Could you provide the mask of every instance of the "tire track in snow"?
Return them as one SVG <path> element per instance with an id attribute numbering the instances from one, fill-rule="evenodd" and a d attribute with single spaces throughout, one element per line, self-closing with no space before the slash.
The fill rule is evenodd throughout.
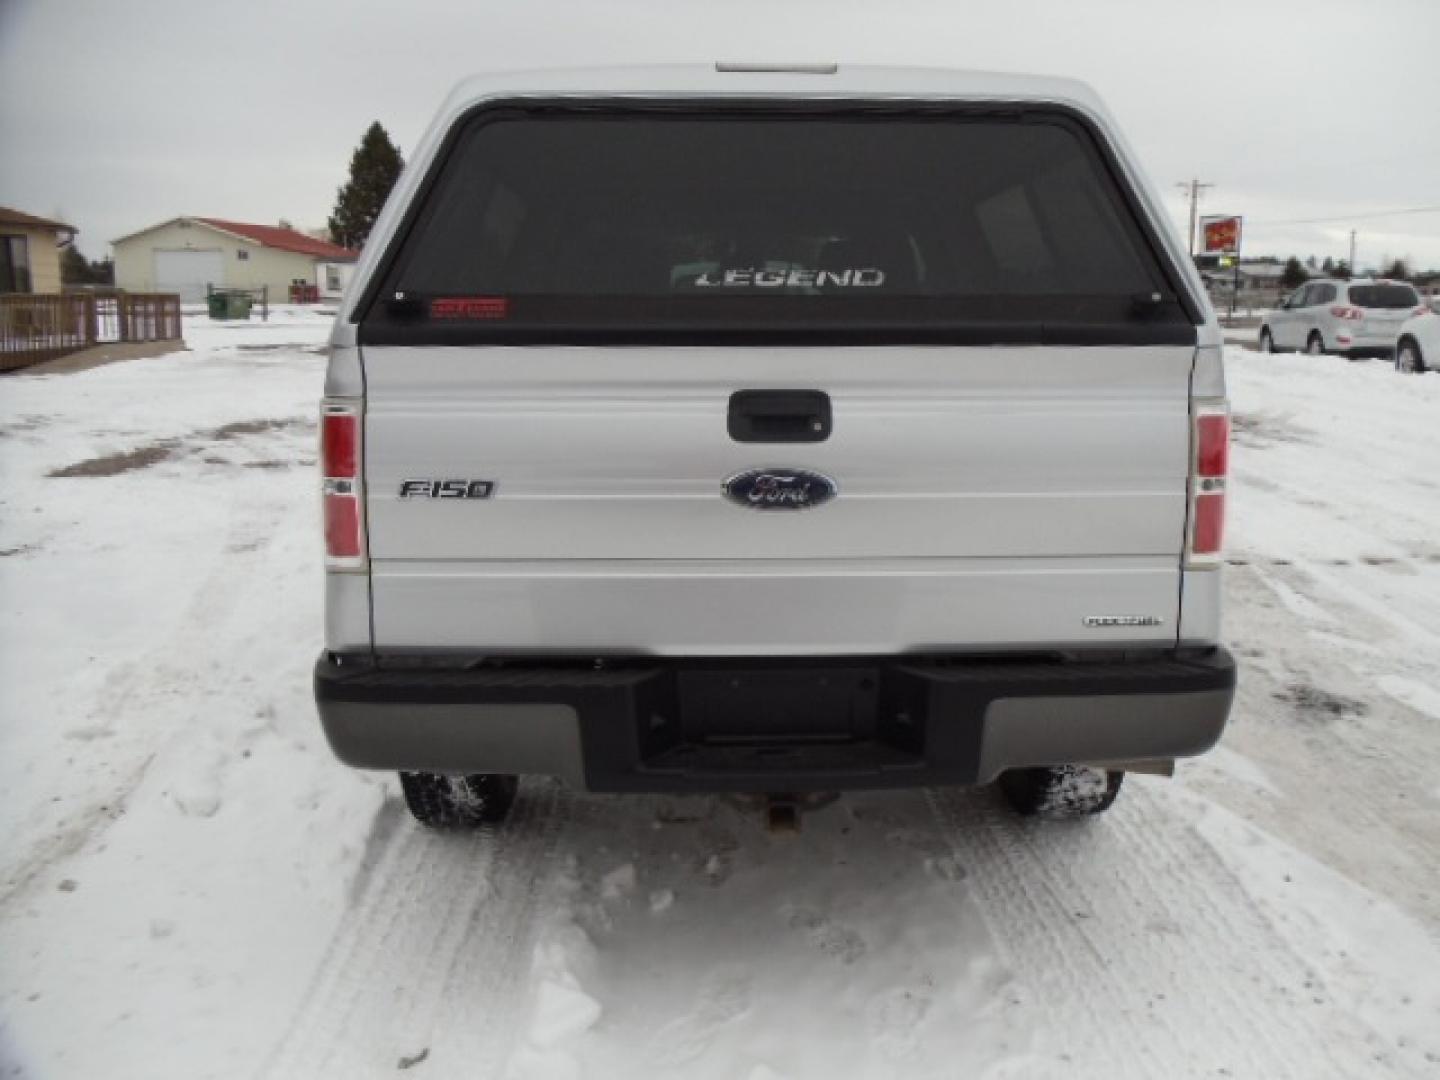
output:
<path id="1" fill-rule="evenodd" d="M 525 901 L 537 888 L 566 815 L 568 798 L 559 786 L 525 784 L 510 819 L 503 826 L 469 835 L 434 833 L 416 825 L 397 828 L 373 868 L 371 886 L 342 921 L 294 1021 L 258 1075 L 265 1078 L 307 1080 L 322 1076 L 392 1075 L 399 1060 L 430 1049 L 435 1032 L 444 1040 L 465 1033 L 465 1018 L 437 1023 L 457 970 L 513 970 L 521 950 L 514 940 L 534 918 Z M 507 998 L 497 990 L 490 998 L 471 998 L 469 1003 L 484 1010 Z"/>
<path id="2" fill-rule="evenodd" d="M 240 508 L 227 505 L 225 531 L 221 544 L 213 550 L 202 582 L 159 645 L 120 663 L 106 672 L 99 698 L 105 702 L 104 718 L 84 737 L 119 737 L 133 743 L 148 742 L 152 748 L 144 754 L 128 755 L 117 750 L 110 755 L 119 762 L 132 761 L 123 771 L 112 772 L 104 784 L 89 783 L 66 793 L 72 798 L 89 788 L 83 803 L 69 811 L 70 825 L 42 839 L 35 848 L 19 856 L 0 884 L 0 909 L 25 892 L 42 873 L 102 839 L 111 825 L 125 814 L 131 795 L 140 787 L 152 765 L 177 736 L 186 738 L 191 732 L 182 726 L 154 732 L 151 713 L 180 694 L 176 687 L 195 688 L 195 696 L 208 706 L 210 698 L 223 698 L 230 685 L 198 681 L 192 668 L 174 661 L 188 643 L 214 636 L 214 627 L 232 614 L 251 582 L 265 578 L 274 562 L 271 537 L 256 528 L 256 520 L 272 520 L 277 514 L 268 513 L 282 502 L 274 500 Z M 141 723 L 128 722 L 139 715 Z"/>
<path id="3" fill-rule="evenodd" d="M 1433 885 L 1433 814 L 1427 797 L 1434 787 L 1432 764 L 1440 753 L 1440 733 L 1385 687 L 1396 677 L 1423 685 L 1440 685 L 1440 648 L 1399 647 L 1387 621 L 1353 605 L 1312 576 L 1313 564 L 1243 567 L 1228 589 L 1230 631 L 1262 647 L 1263 659 L 1245 663 L 1234 720 L 1245 727 L 1240 744 L 1268 763 L 1285 793 L 1289 814 L 1273 827 L 1276 835 L 1399 903 L 1404 908 L 1433 924 L 1440 912 Z M 1254 581 L 1273 590 L 1276 584 L 1301 602 L 1273 607 L 1255 603 Z M 1317 709 L 1295 693 L 1313 687 Z M 1251 806 L 1248 815 L 1273 813 L 1274 807 Z M 1351 577 L 1354 567 L 1331 570 L 1331 576 Z M 1332 620 L 1317 626 L 1311 606 Z"/>
<path id="4" fill-rule="evenodd" d="M 1440 632 L 1416 622 L 1360 586 L 1344 581 L 1340 575 L 1312 561 L 1300 561 L 1299 567 L 1311 582 L 1332 595 L 1352 609 L 1363 613 L 1392 634 L 1406 640 L 1425 656 L 1440 655 Z M 1292 588 L 1299 583 L 1292 581 Z"/>
<path id="5" fill-rule="evenodd" d="M 1160 799 L 1134 783 L 1104 820 L 1071 825 L 1020 822 L 976 796 L 935 791 L 931 799 L 960 859 L 966 864 L 997 947 L 1036 999 L 1026 1010 L 1046 1016 L 1075 1043 L 1058 1048 L 1082 1075 L 1153 1077 L 1173 1073 L 1177 1061 L 1188 1062 L 1195 1074 L 1278 1078 L 1374 1074 L 1375 1063 L 1360 1050 L 1375 1037 L 1333 1004 L 1315 1005 L 1310 996 L 1320 980 L 1304 961 L 1288 949 L 1252 898 L 1199 834 Z M 1128 857 L 1118 861 L 1102 848 L 1121 848 Z"/>
<path id="6" fill-rule="evenodd" d="M 556 849 L 563 831 L 573 825 L 579 812 L 573 793 L 555 781 L 544 781 L 545 787 L 529 796 L 534 802 L 546 801 L 525 846 L 508 845 L 493 867 L 491 903 L 475 906 L 465 927 L 462 945 L 455 953 L 444 978 L 435 1027 L 448 1040 L 444 1059 L 479 1077 L 501 1076 L 514 1048 L 523 1035 L 518 1025 L 531 989 L 529 976 L 542 917 L 548 909 L 541 899 L 553 876 Z"/>
<path id="7" fill-rule="evenodd" d="M 1146 873 L 1114 877 L 1095 890 L 1095 874 L 1079 846 L 1066 846 L 1063 836 L 1042 836 L 1036 853 L 1055 865 L 1078 895 L 1103 905 L 1124 894 L 1138 922 L 1127 925 L 1129 945 L 1143 939 L 1144 947 L 1125 950 L 1132 961 L 1147 951 L 1183 980 L 1179 987 L 1191 1004 L 1167 1030 L 1171 1044 L 1184 1047 L 1184 1061 L 1202 1061 L 1229 1053 L 1228 1067 L 1236 1075 L 1316 1077 L 1316 1047 L 1327 1067 L 1319 1075 L 1359 1075 L 1369 1070 L 1353 1053 L 1371 1034 L 1313 999 L 1320 980 L 1308 963 L 1285 945 L 1283 936 L 1205 839 L 1173 809 L 1174 804 L 1139 785 L 1131 785 L 1130 806 L 1111 823 L 1115 843 L 1131 851 Z M 1142 978 L 1152 959 L 1132 964 L 1132 978 Z M 1190 1023 L 1196 1011 L 1206 1018 L 1202 1024 Z"/>
<path id="8" fill-rule="evenodd" d="M 1113 1067 L 1112 1076 L 1144 1078 L 1151 1071 L 1128 1059 L 1134 1045 L 1120 1038 L 1109 1010 L 1104 1009 L 1091 984 L 1106 982 L 1093 976 L 1106 962 L 1089 941 L 1073 933 L 1070 910 L 1050 882 L 1041 879 L 1040 888 L 1021 848 L 1026 844 L 1012 820 L 1002 819 L 990 803 L 991 793 L 927 788 L 927 800 L 956 859 L 968 872 L 966 877 L 998 952 L 1019 978 L 1020 988 L 1040 1000 L 1025 1002 L 1025 1012 L 1054 1002 L 1059 1011 L 1050 1012 L 1078 1043 L 1057 1050 L 1071 1060 L 1106 1062 Z"/>
<path id="9" fill-rule="evenodd" d="M 434 841 L 439 839 L 403 827 L 395 832 L 385 852 L 375 863 L 372 878 L 375 887 L 348 912 L 336 932 L 297 1015 L 259 1076 L 292 1077 L 319 1076 L 321 1066 L 331 1057 L 351 1017 L 360 1011 L 363 996 L 373 991 L 380 958 L 400 951 L 409 945 L 404 933 L 409 921 L 404 917 L 417 874 L 427 870 L 436 875 L 431 883 L 442 883 L 443 862 L 436 858 Z"/>

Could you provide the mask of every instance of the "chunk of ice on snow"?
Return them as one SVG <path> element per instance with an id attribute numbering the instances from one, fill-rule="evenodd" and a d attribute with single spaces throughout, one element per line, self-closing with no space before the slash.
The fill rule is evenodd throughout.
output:
<path id="1" fill-rule="evenodd" d="M 213 786 L 181 784 L 172 793 L 175 804 L 182 814 L 187 817 L 206 818 L 214 817 L 221 805 L 220 792 Z"/>
<path id="2" fill-rule="evenodd" d="M 602 1015 L 602 1006 L 572 982 L 546 978 L 539 987 L 529 1030 L 529 1041 L 536 1046 L 544 1048 L 553 1046 L 582 1033 L 592 1027 Z"/>
<path id="3" fill-rule="evenodd" d="M 634 891 L 636 884 L 636 872 L 633 864 L 627 863 L 605 874 L 601 880 L 601 893 L 603 898 L 612 900 L 620 898 Z"/>

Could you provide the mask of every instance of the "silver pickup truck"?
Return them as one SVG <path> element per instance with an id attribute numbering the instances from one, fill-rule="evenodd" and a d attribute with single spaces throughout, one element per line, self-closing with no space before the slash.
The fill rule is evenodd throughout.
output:
<path id="1" fill-rule="evenodd" d="M 398 770 L 410 809 L 430 826 L 466 826 L 503 819 L 523 774 L 554 776 L 587 791 L 797 793 L 996 782 L 1019 812 L 1073 817 L 1107 808 L 1127 770 L 1160 771 L 1215 744 L 1230 712 L 1236 671 L 1220 640 L 1221 555 L 1229 433 L 1220 333 L 1197 276 L 1135 160 L 1093 92 L 1073 81 L 937 70 L 723 65 L 507 73 L 462 84 L 441 109 L 381 214 L 337 318 L 322 413 L 327 625 L 314 691 L 335 754 L 354 767 Z"/>

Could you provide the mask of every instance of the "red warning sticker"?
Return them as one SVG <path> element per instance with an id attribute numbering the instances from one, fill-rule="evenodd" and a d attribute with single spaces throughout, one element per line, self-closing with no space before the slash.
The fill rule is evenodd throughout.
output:
<path id="1" fill-rule="evenodd" d="M 430 304 L 430 316 L 435 319 L 502 319 L 508 317 L 509 298 L 501 297 L 449 297 L 433 299 Z"/>

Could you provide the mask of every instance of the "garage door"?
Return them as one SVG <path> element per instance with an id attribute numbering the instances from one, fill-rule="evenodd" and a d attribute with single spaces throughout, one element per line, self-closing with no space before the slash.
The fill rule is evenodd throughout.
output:
<path id="1" fill-rule="evenodd" d="M 218 249 L 186 250 L 154 250 L 154 277 L 157 292 L 179 292 L 183 302 L 202 302 L 206 295 L 207 284 L 224 285 L 224 263 L 222 251 Z"/>

